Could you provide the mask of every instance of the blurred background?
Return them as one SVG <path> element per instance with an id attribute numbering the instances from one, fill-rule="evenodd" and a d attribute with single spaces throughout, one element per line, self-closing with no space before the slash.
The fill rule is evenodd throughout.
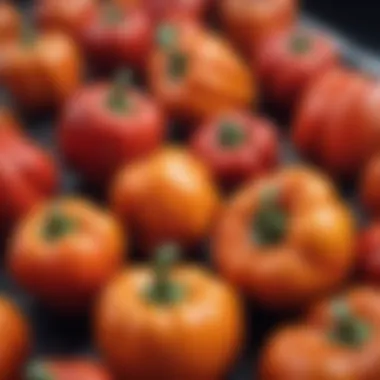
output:
<path id="1" fill-rule="evenodd" d="M 345 34 L 352 40 L 366 47 L 371 50 L 380 52 L 380 27 L 379 18 L 380 4 L 378 0 L 364 0 L 358 1 L 336 0 L 301 0 L 301 4 L 308 15 L 312 16 L 334 28 L 335 30 Z"/>
<path id="2" fill-rule="evenodd" d="M 327 29 L 341 43 L 343 52 L 347 59 L 363 69 L 380 75 L 380 25 L 379 18 L 380 4 L 379 0 L 363 0 L 359 1 L 335 0 L 300 0 L 305 16 L 306 23 L 310 23 L 317 28 Z M 48 312 L 39 305 L 31 305 L 30 299 L 25 297 L 11 286 L 7 277 L 1 277 L 2 289 L 14 294 L 14 296 L 25 309 L 29 310 L 30 318 L 35 327 L 37 339 L 36 352 L 40 354 L 69 353 L 75 353 L 92 352 L 88 344 L 90 339 L 89 324 L 86 317 L 74 323 L 66 319 L 60 318 Z M 237 374 L 232 379 L 247 380 L 246 374 L 251 371 L 252 352 L 248 352 L 246 356 L 238 365 Z M 33 0 L 15 0 L 15 3 L 24 6 L 33 4 Z M 264 318 L 258 323 L 258 331 L 263 325 L 272 323 Z M 39 134 L 39 129 L 34 127 L 34 131 Z"/>

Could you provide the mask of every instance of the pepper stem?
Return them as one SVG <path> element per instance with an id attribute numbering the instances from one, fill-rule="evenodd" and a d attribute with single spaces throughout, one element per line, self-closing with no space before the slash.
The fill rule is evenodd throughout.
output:
<path id="1" fill-rule="evenodd" d="M 104 5 L 104 20 L 105 24 L 109 25 L 113 25 L 117 24 L 121 22 L 123 18 L 123 14 L 120 8 L 117 4 L 110 1 L 111 2 L 106 2 Z"/>
<path id="2" fill-rule="evenodd" d="M 290 48 L 294 53 L 301 54 L 307 53 L 311 48 L 312 44 L 310 37 L 304 34 L 296 34 L 291 37 L 290 44 Z"/>
<path id="3" fill-rule="evenodd" d="M 261 195 L 258 209 L 253 221 L 253 236 L 256 243 L 260 245 L 271 245 L 280 243 L 286 233 L 286 229 L 288 216 L 286 210 L 283 209 L 279 203 L 279 192 L 277 188 L 270 187 L 264 190 Z"/>
<path id="4" fill-rule="evenodd" d="M 179 257 L 179 247 L 174 244 L 167 244 L 162 246 L 157 250 L 153 264 L 152 270 L 153 268 L 154 278 L 152 283 L 148 288 L 146 294 L 147 298 L 153 303 L 161 305 L 172 305 L 181 301 L 184 296 L 184 288 L 178 283 L 174 281 L 171 277 L 172 270 Z"/>
<path id="5" fill-rule="evenodd" d="M 159 26 L 157 30 L 156 37 L 156 41 L 157 43 L 162 49 L 167 50 L 172 50 L 177 44 L 178 35 L 176 28 L 172 25 L 167 23 Z"/>
<path id="6" fill-rule="evenodd" d="M 72 232 L 76 227 L 74 220 L 63 213 L 57 205 L 54 205 L 48 216 L 45 224 L 43 230 L 44 237 L 49 241 L 56 241 Z"/>
<path id="7" fill-rule="evenodd" d="M 168 53 L 168 72 L 170 76 L 174 79 L 181 79 L 186 74 L 188 66 L 188 57 L 183 53 L 178 50 L 174 50 Z"/>
<path id="8" fill-rule="evenodd" d="M 188 59 L 187 55 L 180 51 L 178 44 L 178 32 L 175 26 L 168 24 L 164 24 L 159 27 L 156 35 L 156 39 L 158 44 L 168 55 L 168 65 L 167 70 L 170 76 L 174 79 L 180 79 L 186 74 L 188 67 Z"/>
<path id="9" fill-rule="evenodd" d="M 120 113 L 124 113 L 129 110 L 130 106 L 126 93 L 126 90 L 130 87 L 131 81 L 131 70 L 124 69 L 117 72 L 108 98 L 108 105 L 113 112 Z"/>
<path id="10" fill-rule="evenodd" d="M 354 315 L 348 304 L 343 300 L 337 300 L 332 303 L 332 311 L 335 321 L 335 325 L 330 334 L 331 339 L 339 344 L 355 348 L 360 347 L 370 338 L 371 330 L 370 325 L 361 319 Z"/>
<path id="11" fill-rule="evenodd" d="M 32 47 L 35 43 L 37 35 L 36 29 L 32 26 L 29 20 L 25 20 L 22 25 L 21 32 L 21 42 L 24 46 L 28 47 Z"/>
<path id="12" fill-rule="evenodd" d="M 244 141 L 246 137 L 244 132 L 239 124 L 229 121 L 223 121 L 219 127 L 219 142 L 223 147 L 228 148 L 232 148 L 240 146 Z"/>
<path id="13" fill-rule="evenodd" d="M 40 362 L 34 361 L 30 363 L 29 363 L 26 369 L 26 373 L 25 380 L 54 380 L 52 376 Z"/>

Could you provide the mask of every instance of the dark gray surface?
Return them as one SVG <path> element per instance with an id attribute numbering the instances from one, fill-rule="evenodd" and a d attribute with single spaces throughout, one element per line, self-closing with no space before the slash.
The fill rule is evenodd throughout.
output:
<path id="1" fill-rule="evenodd" d="M 379 36 L 380 28 L 377 18 L 377 6 L 375 1 L 365 0 L 360 3 L 367 5 L 367 10 L 360 8 L 359 17 L 354 16 L 358 9 L 349 2 L 337 0 L 304 0 L 304 7 L 306 11 L 302 22 L 314 27 L 326 29 L 333 34 L 341 45 L 345 56 L 350 63 L 367 71 L 378 73 L 380 65 L 374 53 L 375 49 L 380 49 L 380 41 L 372 35 L 376 32 Z M 35 355 L 55 355 L 85 353 L 93 353 L 90 334 L 90 321 L 88 317 L 70 319 L 59 317 L 46 310 L 34 300 L 18 289 L 3 271 L 0 274 L 0 290 L 13 296 L 29 316 L 35 335 Z M 227 380 L 247 380 L 252 378 L 259 349 L 264 339 L 276 324 L 284 322 L 284 318 L 268 314 L 261 311 L 252 312 L 251 306 L 247 301 L 247 323 L 248 327 L 246 347 L 233 373 L 229 376 Z M 55 151 L 54 133 L 56 126 L 56 116 L 31 120 L 25 119 L 25 125 L 28 131 L 34 138 L 53 151 Z M 62 179 L 62 192 L 80 193 L 92 195 L 84 190 L 73 174 L 65 170 Z M 283 164 L 299 160 L 287 139 L 284 137 L 282 147 Z M 341 187 L 343 192 L 355 209 L 359 219 L 359 212 L 354 202 L 352 185 L 347 188 Z M 14 2 L 25 9 L 31 2 L 26 0 Z M 286 137 L 286 123 L 282 122 L 283 133 Z M 361 43 L 362 47 L 352 42 L 352 37 Z M 320 21 L 326 19 L 326 24 Z M 310 15 L 317 15 L 316 19 Z"/>

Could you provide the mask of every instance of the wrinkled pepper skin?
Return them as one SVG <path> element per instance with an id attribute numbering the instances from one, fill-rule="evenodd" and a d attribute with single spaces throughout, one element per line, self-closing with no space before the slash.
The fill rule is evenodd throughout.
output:
<path id="1" fill-rule="evenodd" d="M 107 212 L 88 201 L 74 198 L 66 198 L 52 201 L 37 207 L 23 220 L 15 230 L 9 245 L 7 256 L 7 265 L 11 274 L 18 284 L 50 307 L 66 314 L 81 312 L 90 306 L 97 294 L 119 269 L 123 263 L 124 253 L 128 238 L 117 221 Z"/>
<path id="2" fill-rule="evenodd" d="M 346 279 L 354 265 L 355 232 L 353 218 L 348 208 L 339 197 L 330 181 L 320 173 L 306 167 L 290 167 L 267 176 L 246 186 L 233 196 L 217 223 L 211 243 L 213 260 L 222 275 L 229 281 L 265 307 L 272 309 L 288 309 L 306 306 L 323 294 L 333 291 Z"/>
<path id="3" fill-rule="evenodd" d="M 172 270 L 169 284 L 184 290 L 184 295 L 173 304 L 160 303 L 160 299 L 150 299 L 146 292 L 153 286 L 155 281 L 150 269 L 145 266 L 127 269 L 108 285 L 100 299 L 95 318 L 95 340 L 107 364 L 120 379 L 156 380 L 158 375 L 167 380 L 198 380 L 223 379 L 236 359 L 241 347 L 244 331 L 242 320 L 242 309 L 240 300 L 234 289 L 204 269 L 183 264 Z"/>
<path id="4" fill-rule="evenodd" d="M 320 380 L 374 380 L 380 377 L 380 339 L 379 335 L 380 323 L 380 295 L 377 289 L 363 287 L 353 289 L 342 295 L 321 302 L 314 306 L 304 322 L 281 329 L 272 336 L 263 352 L 260 367 L 260 380 L 280 380 L 297 379 Z"/>
<path id="5" fill-rule="evenodd" d="M 279 137 L 275 126 L 270 121 L 260 117 L 256 117 L 245 111 L 229 111 L 209 118 L 198 127 L 191 139 L 190 144 L 191 151 L 207 166 L 217 181 L 226 186 L 231 186 L 257 178 L 272 170 L 277 166 L 279 155 Z"/>
<path id="6" fill-rule="evenodd" d="M 157 37 L 158 42 L 152 55 L 148 70 L 150 87 L 155 97 L 172 116 L 185 119 L 202 119 L 224 111 L 246 106 L 255 101 L 256 95 L 255 83 L 248 67 L 225 40 L 209 31 L 193 23 L 173 21 L 162 25 L 158 28 Z"/>

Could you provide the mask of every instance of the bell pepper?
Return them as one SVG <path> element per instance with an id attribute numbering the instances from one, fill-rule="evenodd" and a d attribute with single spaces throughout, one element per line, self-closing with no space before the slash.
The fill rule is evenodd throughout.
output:
<path id="1" fill-rule="evenodd" d="M 169 113 L 179 118 L 188 119 L 201 119 L 232 108 L 244 107 L 255 101 L 256 91 L 254 82 L 247 66 L 228 43 L 220 37 L 191 22 L 175 21 L 160 25 L 157 32 L 157 45 L 151 58 L 149 66 L 149 81 L 153 94 Z"/>
<path id="2" fill-rule="evenodd" d="M 67 314 L 83 311 L 90 305 L 99 290 L 109 281 L 122 265 L 126 241 L 121 228 L 117 221 L 105 211 L 88 201 L 74 198 L 66 198 L 51 201 L 35 208 L 20 224 L 15 230 L 9 245 L 7 260 L 9 271 L 18 284 L 52 308 Z"/>
<path id="3" fill-rule="evenodd" d="M 177 248 L 171 244 L 163 246 L 158 250 L 152 267 L 148 265 L 129 268 L 124 271 L 109 284 L 100 298 L 95 315 L 95 340 L 106 363 L 117 377 L 123 379 L 134 379 L 155 380 L 159 377 L 168 380 L 199 380 L 222 379 L 236 360 L 243 339 L 242 306 L 239 297 L 233 288 L 223 282 L 204 269 L 186 264 L 175 266 Z"/>
<path id="4" fill-rule="evenodd" d="M 28 111 L 39 111 L 54 107 L 59 109 L 66 100 L 77 88 L 81 82 L 82 68 L 81 57 L 75 45 L 69 37 L 55 32 L 37 33 L 25 24 L 21 37 L 3 47 L 0 68 L 0 80 L 13 97 L 13 101 Z"/>
<path id="5" fill-rule="evenodd" d="M 280 329 L 269 340 L 263 353 L 260 368 L 260 380 L 282 380 L 297 379 L 320 380 L 361 380 L 378 379 L 380 375 L 380 345 L 378 336 L 380 316 L 380 292 L 375 289 L 362 287 L 353 289 L 313 306 L 306 319 L 298 324 Z"/>
<path id="6" fill-rule="evenodd" d="M 123 70 L 117 73 L 113 83 L 98 83 L 83 87 L 69 100 L 62 114 L 58 132 L 59 146 L 66 161 L 74 168 L 88 181 L 102 187 L 106 187 L 117 171 L 124 165 L 148 155 L 162 144 L 165 137 L 166 127 L 166 118 L 162 110 L 152 98 L 131 86 L 128 72 Z"/>
<path id="7" fill-rule="evenodd" d="M 201 162 L 184 149 L 173 147 L 166 147 L 156 152 L 144 159 L 124 167 L 116 177 L 111 186 L 110 195 L 110 204 L 113 211 L 126 226 L 130 226 L 140 238 L 142 248 L 148 249 L 172 240 L 178 241 L 181 245 L 192 246 L 200 242 L 210 231 L 219 208 L 219 194 L 208 171 Z"/>
<path id="8" fill-rule="evenodd" d="M 357 72 L 341 68 L 336 68 L 316 78 L 301 98 L 292 125 L 292 140 L 299 153 L 326 169 L 330 174 L 342 179 L 351 179 L 361 172 L 363 167 L 380 146 L 380 140 L 378 110 L 380 87 L 367 76 Z"/>
<path id="9" fill-rule="evenodd" d="M 129 66 L 133 67 L 143 72 L 146 67 L 147 59 L 151 52 L 153 45 L 154 26 L 147 12 L 139 8 L 128 9 L 109 2 L 97 7 L 95 12 L 84 22 L 80 30 L 78 41 L 83 49 L 92 65 L 94 65 L 101 69 L 115 69 L 120 67 Z"/>
<path id="10" fill-rule="evenodd" d="M 301 98 L 303 94 L 313 81 L 339 64 L 339 53 L 337 47 L 330 37 L 315 33 L 305 29 L 300 30 L 292 30 L 271 35 L 266 38 L 261 42 L 253 55 L 252 65 L 256 70 L 266 96 L 269 101 L 283 108 L 293 108 Z"/>
<path id="11" fill-rule="evenodd" d="M 227 186 L 232 186 L 248 180 L 257 178 L 262 175 L 272 170 L 278 164 L 279 148 L 279 138 L 275 126 L 269 121 L 263 118 L 255 117 L 247 112 L 241 111 L 230 111 L 212 117 L 199 126 L 191 139 L 190 145 L 193 153 L 203 161 L 213 174 L 218 181 Z"/>
<path id="12" fill-rule="evenodd" d="M 302 307 L 311 303 L 317 298 L 341 285 L 348 276 L 354 265 L 355 232 L 353 218 L 348 208 L 340 198 L 329 180 L 318 172 L 306 167 L 289 167 L 246 185 L 234 195 L 219 219 L 211 243 L 213 260 L 222 275 L 233 284 L 266 308 L 275 309 L 289 309 Z"/>

